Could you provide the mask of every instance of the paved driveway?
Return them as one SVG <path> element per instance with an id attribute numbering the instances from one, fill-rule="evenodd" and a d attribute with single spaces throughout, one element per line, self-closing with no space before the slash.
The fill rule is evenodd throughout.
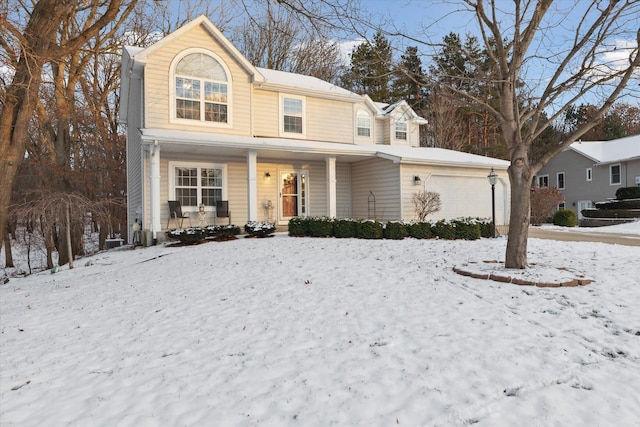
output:
<path id="1" fill-rule="evenodd" d="M 640 246 L 640 235 L 596 232 L 581 231 L 577 231 L 569 229 L 558 230 L 535 227 L 529 227 L 529 237 L 551 240 L 568 241 L 576 241 L 599 242 L 631 246 Z"/>

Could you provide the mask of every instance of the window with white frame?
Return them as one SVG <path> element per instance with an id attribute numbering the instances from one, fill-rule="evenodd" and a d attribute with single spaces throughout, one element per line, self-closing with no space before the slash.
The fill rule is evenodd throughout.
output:
<path id="1" fill-rule="evenodd" d="M 614 165 L 610 165 L 610 185 L 620 185 L 621 183 L 621 168 L 620 164 L 616 164 Z"/>
<path id="2" fill-rule="evenodd" d="M 282 96 L 282 132 L 287 133 L 304 134 L 304 99 L 300 97 Z"/>
<path id="3" fill-rule="evenodd" d="M 229 85 L 227 73 L 219 61 L 207 54 L 200 52 L 188 54 L 178 61 L 174 70 L 175 96 L 175 118 L 202 122 L 221 123 L 225 124 L 229 123 Z"/>
<path id="4" fill-rule="evenodd" d="M 537 183 L 538 187 L 548 187 L 549 185 L 549 175 L 539 175 L 541 176 L 537 176 Z"/>
<path id="5" fill-rule="evenodd" d="M 208 207 L 214 207 L 217 200 L 223 200 L 225 191 L 224 187 L 226 172 L 226 166 L 210 164 L 208 165 L 170 162 L 170 187 L 169 200 L 179 200 L 183 207 L 194 209 L 203 204 Z"/>
<path id="6" fill-rule="evenodd" d="M 558 173 L 557 174 L 557 185 L 558 189 L 565 189 L 565 174 L 564 172 L 560 172 Z"/>
<path id="7" fill-rule="evenodd" d="M 592 168 L 586 168 L 586 181 L 592 181 Z"/>
<path id="8" fill-rule="evenodd" d="M 362 110 L 358 110 L 356 118 L 357 131 L 357 135 L 361 137 L 371 137 L 371 117 L 369 113 L 365 110 L 360 109 Z"/>
<path id="9" fill-rule="evenodd" d="M 404 115 L 400 115 L 396 117 L 395 124 L 395 139 L 400 140 L 407 140 L 407 123 L 406 119 Z"/>

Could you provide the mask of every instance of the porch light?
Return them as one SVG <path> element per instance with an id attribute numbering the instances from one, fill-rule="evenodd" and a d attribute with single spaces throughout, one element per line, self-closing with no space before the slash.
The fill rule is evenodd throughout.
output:
<path id="1" fill-rule="evenodd" d="M 419 185 L 421 184 L 421 178 L 417 175 L 415 175 L 414 178 L 414 185 L 418 186 Z"/>
<path id="2" fill-rule="evenodd" d="M 268 172 L 267 171 L 264 175 L 264 179 L 267 181 L 270 181 L 271 179 L 271 174 Z"/>

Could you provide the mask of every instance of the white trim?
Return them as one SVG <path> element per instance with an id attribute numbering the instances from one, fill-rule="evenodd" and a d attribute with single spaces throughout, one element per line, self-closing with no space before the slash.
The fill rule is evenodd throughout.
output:
<path id="1" fill-rule="evenodd" d="M 203 48 L 187 48 L 177 54 L 170 63 L 169 76 L 169 122 L 197 126 L 217 128 L 233 128 L 233 87 L 233 79 L 230 70 L 224 61 L 218 55 L 211 51 Z M 202 114 L 200 120 L 184 119 L 176 117 L 176 85 L 175 87 L 176 76 L 175 69 L 178 64 L 185 56 L 196 53 L 200 53 L 211 57 L 218 62 L 226 74 L 227 78 L 227 123 L 207 121 L 204 120 L 204 114 Z M 202 87 L 200 92 L 204 93 L 204 87 Z"/>
<path id="2" fill-rule="evenodd" d="M 405 112 L 401 113 L 401 114 L 394 116 L 393 127 L 393 139 L 399 141 L 404 141 L 409 142 L 409 121 L 405 115 Z M 405 130 L 400 132 L 404 132 L 405 136 L 404 138 L 398 138 L 398 124 L 402 121 L 405 126 Z"/>
<path id="3" fill-rule="evenodd" d="M 279 225 L 285 225 L 292 217 L 286 217 L 283 215 L 282 188 L 282 178 L 286 173 L 297 173 L 297 186 L 296 190 L 297 204 L 297 209 L 298 217 L 308 217 L 310 214 L 310 196 L 309 173 L 309 169 L 305 169 L 277 168 L 278 214 L 277 221 Z M 304 175 L 305 192 L 304 203 L 304 213 L 302 212 L 303 204 L 303 198 L 301 194 L 301 189 L 303 180 L 302 177 Z"/>
<path id="4" fill-rule="evenodd" d="M 548 187 L 549 185 L 549 174 L 546 174 L 542 175 L 537 175 L 536 178 L 536 185 L 539 187 Z M 542 178 L 546 178 L 546 185 L 544 186 L 540 185 L 540 179 Z"/>
<path id="5" fill-rule="evenodd" d="M 355 137 L 359 140 L 367 141 L 371 141 L 373 137 L 373 120 L 371 112 L 364 108 L 357 108 L 355 115 L 355 121 L 354 119 L 355 129 Z M 369 126 L 368 128 L 369 132 L 369 136 L 359 135 L 359 129 L 361 128 L 358 124 L 358 117 L 361 112 L 367 114 L 369 122 Z M 363 130 L 367 128 L 362 127 Z"/>
<path id="6" fill-rule="evenodd" d="M 560 172 L 557 172 L 556 177 L 557 187 L 560 191 L 561 190 L 565 189 L 566 183 L 566 175 L 564 171 Z M 560 177 L 562 174 L 562 188 L 560 185 Z"/>
<path id="7" fill-rule="evenodd" d="M 227 164 L 221 163 L 208 163 L 200 162 L 178 161 L 168 161 L 168 187 L 167 200 L 175 200 L 175 170 L 177 167 L 194 168 L 213 168 L 222 170 L 222 190 L 221 194 L 222 200 L 228 200 L 228 189 L 229 185 L 227 168 Z M 185 211 L 194 212 L 198 211 L 198 206 L 201 202 L 202 204 L 201 193 L 199 190 L 197 194 L 198 202 L 197 206 L 182 206 Z M 198 184 L 197 188 L 200 189 L 200 174 L 198 174 Z"/>
<path id="8" fill-rule="evenodd" d="M 622 168 L 620 163 L 615 163 L 617 164 L 613 164 L 609 165 L 609 177 L 610 185 L 613 186 L 622 185 Z M 612 177 L 613 179 L 612 169 L 617 166 L 618 167 L 618 171 L 619 181 L 617 182 L 613 182 Z"/>
<path id="9" fill-rule="evenodd" d="M 279 135 L 283 137 L 296 138 L 306 138 L 306 97 L 302 96 L 287 94 L 279 93 Z M 291 99 L 300 100 L 302 105 L 302 133 L 292 132 L 284 132 L 284 102 L 285 98 Z"/>

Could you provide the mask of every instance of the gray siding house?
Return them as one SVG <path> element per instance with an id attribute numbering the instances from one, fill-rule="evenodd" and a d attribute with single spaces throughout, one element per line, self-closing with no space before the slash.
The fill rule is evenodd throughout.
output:
<path id="1" fill-rule="evenodd" d="M 551 160 L 536 176 L 534 184 L 541 186 L 554 186 L 560 189 L 565 197 L 565 203 L 558 208 L 574 209 L 578 215 L 582 219 L 581 210 L 593 207 L 595 202 L 615 198 L 616 191 L 620 188 L 640 185 L 640 134 L 609 141 L 579 141 L 574 143 Z"/>

